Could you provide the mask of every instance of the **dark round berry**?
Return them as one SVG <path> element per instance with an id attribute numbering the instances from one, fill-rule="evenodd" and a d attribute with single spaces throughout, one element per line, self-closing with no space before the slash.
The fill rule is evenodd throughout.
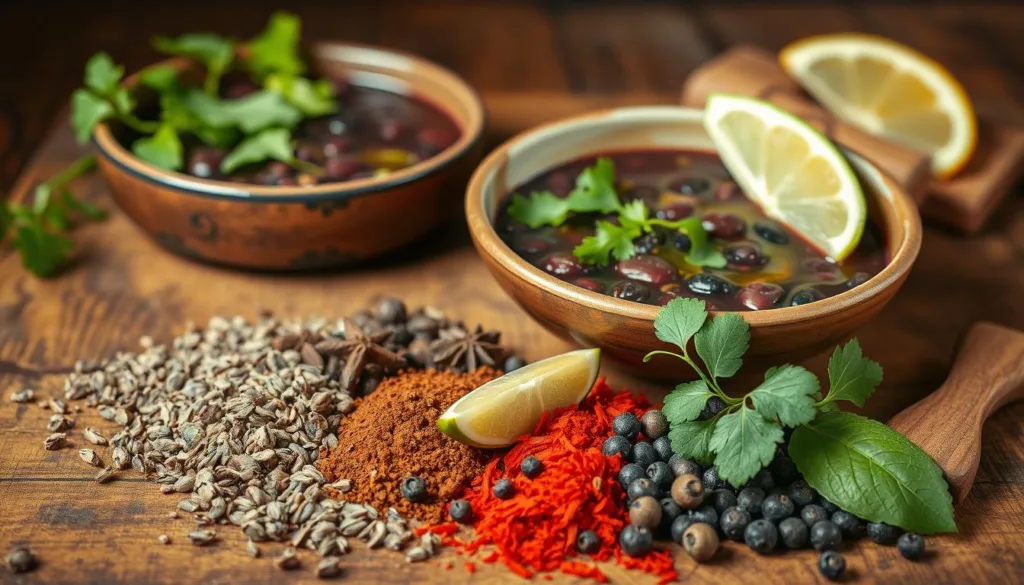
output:
<path id="1" fill-rule="evenodd" d="M 858 272 L 853 275 L 844 285 L 849 289 L 851 289 L 862 284 L 863 284 L 872 278 L 872 275 L 864 272 Z"/>
<path id="2" fill-rule="evenodd" d="M 828 579 L 834 581 L 840 580 L 845 571 L 846 565 L 844 557 L 840 553 L 833 551 L 826 551 L 821 554 L 818 563 L 819 572 Z"/>
<path id="3" fill-rule="evenodd" d="M 637 281 L 659 287 L 677 280 L 679 272 L 673 265 L 659 256 L 647 255 L 639 255 L 628 259 L 619 261 L 614 268 L 617 274 L 632 281 Z"/>
<path id="4" fill-rule="evenodd" d="M 682 536 L 682 544 L 687 553 L 698 562 L 704 562 L 710 560 L 718 549 L 720 543 L 717 531 L 715 526 L 698 522 L 688 527 Z"/>
<path id="5" fill-rule="evenodd" d="M 791 458 L 783 455 L 779 455 L 769 464 L 768 468 L 777 485 L 788 485 L 800 479 L 800 474 Z"/>
<path id="6" fill-rule="evenodd" d="M 668 420 L 662 411 L 658 409 L 651 409 L 644 413 L 640 420 L 643 434 L 649 439 L 653 441 L 666 435 L 668 431 Z"/>
<path id="7" fill-rule="evenodd" d="M 770 494 L 764 500 L 761 506 L 762 516 L 766 519 L 776 523 L 793 515 L 795 509 L 792 501 L 786 494 Z"/>
<path id="8" fill-rule="evenodd" d="M 419 477 L 415 476 L 404 478 L 400 488 L 403 497 L 413 502 L 421 502 L 427 497 L 427 487 L 425 481 Z"/>
<path id="9" fill-rule="evenodd" d="M 800 511 L 800 517 L 809 528 L 818 522 L 830 519 L 824 508 L 816 504 L 810 504 L 803 507 Z"/>
<path id="10" fill-rule="evenodd" d="M 717 512 L 722 513 L 727 509 L 737 505 L 737 499 L 735 494 L 730 490 L 721 488 L 712 491 L 708 499 L 710 504 L 714 507 Z"/>
<path id="11" fill-rule="evenodd" d="M 779 537 L 784 546 L 790 549 L 798 549 L 802 548 L 807 544 L 809 531 L 808 527 L 800 518 L 791 517 L 785 519 L 778 524 Z"/>
<path id="12" fill-rule="evenodd" d="M 719 523 L 719 517 L 717 512 L 712 505 L 706 505 L 694 510 L 689 511 L 688 514 L 693 518 L 695 522 L 702 522 L 717 527 Z"/>
<path id="13" fill-rule="evenodd" d="M 689 252 L 692 247 L 692 241 L 688 235 L 680 232 L 671 238 L 671 243 L 674 248 L 684 253 Z"/>
<path id="14" fill-rule="evenodd" d="M 713 490 L 727 487 L 728 483 L 721 479 L 715 467 L 710 467 L 704 471 L 702 478 L 704 489 L 708 491 L 713 491 Z"/>
<path id="15" fill-rule="evenodd" d="M 754 233 L 759 237 L 767 242 L 779 245 L 785 245 L 789 243 L 789 236 L 783 227 L 775 222 L 766 220 L 754 222 L 753 227 Z"/>
<path id="16" fill-rule="evenodd" d="M 666 436 L 656 438 L 652 443 L 652 445 L 662 461 L 666 462 L 674 455 L 672 448 L 670 439 Z"/>
<path id="17" fill-rule="evenodd" d="M 668 464 L 662 461 L 656 461 L 648 466 L 646 470 L 647 477 L 662 491 L 666 491 L 670 489 L 675 479 L 675 476 Z"/>
<path id="18" fill-rule="evenodd" d="M 625 490 L 634 481 L 642 478 L 646 479 L 645 469 L 634 463 L 629 463 L 622 466 L 618 476 L 620 483 Z"/>
<path id="19" fill-rule="evenodd" d="M 504 478 L 496 482 L 492 490 L 494 496 L 500 499 L 509 499 L 514 495 L 515 489 L 510 479 Z"/>
<path id="20" fill-rule="evenodd" d="M 521 461 L 520 470 L 526 477 L 531 479 L 536 477 L 543 471 L 544 467 L 543 463 L 535 456 L 528 456 Z"/>
<path id="21" fill-rule="evenodd" d="M 450 517 L 456 522 L 461 523 L 468 523 L 472 518 L 472 509 L 470 504 L 467 500 L 459 499 L 451 502 L 448 509 Z"/>
<path id="22" fill-rule="evenodd" d="M 601 548 L 601 542 L 596 532 L 589 530 L 584 530 L 578 533 L 576 543 L 576 547 L 579 552 L 583 554 L 594 554 Z"/>
<path id="23" fill-rule="evenodd" d="M 677 477 L 683 475 L 691 475 L 702 476 L 702 471 L 700 465 L 691 460 L 682 458 L 677 455 L 673 455 L 668 462 L 674 473 Z"/>
<path id="24" fill-rule="evenodd" d="M 761 516 L 762 505 L 766 497 L 766 491 L 758 487 L 746 487 L 739 492 L 737 496 L 737 506 L 748 513 L 753 519 Z"/>
<path id="25" fill-rule="evenodd" d="M 747 525 L 744 534 L 744 540 L 748 547 L 760 554 L 769 554 L 776 547 L 778 540 L 778 531 L 775 525 L 771 522 L 765 519 L 759 519 L 751 522 Z"/>
<path id="26" fill-rule="evenodd" d="M 709 420 L 726 407 L 725 402 L 720 398 L 716 396 L 713 396 L 708 399 L 700 415 L 700 420 Z"/>
<path id="27" fill-rule="evenodd" d="M 634 441 L 641 430 L 641 425 L 639 419 L 631 412 L 626 412 L 616 416 L 613 420 L 612 427 L 615 434 L 626 438 Z"/>
<path id="28" fill-rule="evenodd" d="M 672 182 L 668 188 L 673 191 L 686 195 L 698 195 L 703 194 L 709 191 L 712 185 L 710 180 L 701 176 L 687 176 Z"/>
<path id="29" fill-rule="evenodd" d="M 816 551 L 835 550 L 842 543 L 842 533 L 839 527 L 830 521 L 820 521 L 810 528 L 810 542 Z"/>
<path id="30" fill-rule="evenodd" d="M 812 488 L 803 480 L 798 480 L 789 485 L 788 492 L 789 497 L 797 508 L 801 508 L 812 503 L 817 500 L 818 496 L 817 492 Z"/>
<path id="31" fill-rule="evenodd" d="M 661 524 L 658 531 L 668 535 L 672 524 L 678 516 L 683 513 L 682 508 L 670 497 L 663 497 L 659 502 L 662 509 L 662 517 Z"/>
<path id="32" fill-rule="evenodd" d="M 729 240 L 739 238 L 743 236 L 746 230 L 746 225 L 744 221 L 736 215 L 729 213 L 721 213 L 713 212 L 705 215 L 702 219 L 702 225 L 708 234 L 716 238 Z"/>
<path id="33" fill-rule="evenodd" d="M 642 255 L 654 253 L 664 242 L 664 236 L 659 232 L 655 231 L 650 233 L 645 234 L 634 240 L 634 244 L 635 252 Z"/>
<path id="34" fill-rule="evenodd" d="M 403 301 L 394 297 L 390 297 L 382 300 L 378 305 L 376 311 L 377 320 L 383 324 L 389 325 L 407 322 L 407 307 Z"/>
<path id="35" fill-rule="evenodd" d="M 905 558 L 911 560 L 916 560 L 922 557 L 925 551 L 925 540 L 919 533 L 908 532 L 899 536 L 897 540 L 897 547 L 901 555 Z"/>
<path id="36" fill-rule="evenodd" d="M 747 484 L 748 486 L 758 487 L 766 491 L 766 493 L 776 488 L 774 479 L 768 469 L 761 469 Z"/>
<path id="37" fill-rule="evenodd" d="M 730 507 L 720 514 L 720 526 L 723 533 L 727 538 L 736 541 L 742 541 L 747 526 L 751 521 L 751 517 L 749 513 L 737 507 Z"/>
<path id="38" fill-rule="evenodd" d="M 614 284 L 611 292 L 611 296 L 624 300 L 642 303 L 649 299 L 653 295 L 653 291 L 647 286 L 641 283 L 630 280 L 623 280 Z"/>
<path id="39" fill-rule="evenodd" d="M 660 457 L 658 453 L 651 444 L 644 441 L 639 441 L 632 446 L 632 461 L 645 469 L 652 464 L 658 461 Z"/>
<path id="40" fill-rule="evenodd" d="M 852 540 L 862 537 L 865 533 L 865 523 L 854 515 L 842 510 L 836 510 L 831 516 L 831 521 L 840 528 L 845 538 Z"/>
<path id="41" fill-rule="evenodd" d="M 654 483 L 649 479 L 644 477 L 635 480 L 628 485 L 627 490 L 627 496 L 630 501 L 646 496 L 657 498 L 662 497 L 662 493 Z"/>
<path id="42" fill-rule="evenodd" d="M 735 270 L 745 271 L 762 266 L 768 263 L 769 258 L 763 254 L 757 245 L 753 243 L 744 241 L 731 244 L 722 250 L 729 267 Z"/>
<path id="43" fill-rule="evenodd" d="M 732 283 L 721 277 L 710 273 L 700 273 L 692 276 L 686 281 L 686 285 L 691 292 L 701 295 L 726 294 L 730 294 L 735 291 L 736 287 Z"/>
<path id="44" fill-rule="evenodd" d="M 689 527 L 697 521 L 689 514 L 683 512 L 673 520 L 670 529 L 670 535 L 673 541 L 680 544 L 682 543 L 682 536 Z"/>
<path id="45" fill-rule="evenodd" d="M 824 508 L 827 513 L 831 515 L 840 510 L 840 508 L 826 499 L 822 497 L 820 500 L 820 505 Z"/>
<path id="46" fill-rule="evenodd" d="M 703 502 L 706 494 L 706 490 L 702 482 L 697 476 L 688 474 L 676 477 L 671 486 L 670 494 L 675 502 L 683 509 L 693 509 L 699 507 Z"/>
<path id="47" fill-rule="evenodd" d="M 777 307 L 785 292 L 782 286 L 772 283 L 755 282 L 748 285 L 741 289 L 737 296 L 738 299 L 743 305 L 752 310 L 768 310 Z"/>
<path id="48" fill-rule="evenodd" d="M 632 446 L 629 440 L 622 436 L 614 435 L 605 440 L 602 446 L 602 453 L 606 456 L 611 457 L 617 454 L 621 455 L 622 461 L 629 461 L 632 453 Z"/>
<path id="49" fill-rule="evenodd" d="M 891 545 L 896 542 L 901 530 L 897 527 L 884 523 L 869 522 L 866 526 L 866 531 L 869 538 L 875 543 L 887 545 Z"/>
<path id="50" fill-rule="evenodd" d="M 507 373 L 517 370 L 526 365 L 526 361 L 520 356 L 513 355 L 509 357 L 504 361 L 503 368 L 504 372 Z"/>
<path id="51" fill-rule="evenodd" d="M 821 291 L 815 288 L 806 288 L 793 295 L 790 301 L 790 306 L 798 306 L 808 304 L 823 299 L 824 295 Z"/>
<path id="52" fill-rule="evenodd" d="M 651 550 L 653 545 L 653 534 L 646 528 L 631 525 L 627 525 L 621 532 L 619 536 L 619 543 L 621 548 L 624 553 L 632 557 L 641 557 Z"/>
<path id="53" fill-rule="evenodd" d="M 630 522 L 634 525 L 641 526 L 653 531 L 659 528 L 662 518 L 661 519 L 662 510 L 661 505 L 657 499 L 649 496 L 643 496 L 630 502 L 629 507 L 629 512 Z"/>

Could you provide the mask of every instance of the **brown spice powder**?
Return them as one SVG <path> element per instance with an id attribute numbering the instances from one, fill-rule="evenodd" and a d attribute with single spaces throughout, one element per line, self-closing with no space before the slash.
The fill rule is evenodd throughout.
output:
<path id="1" fill-rule="evenodd" d="M 436 425 L 437 418 L 452 404 L 467 393 L 500 375 L 497 370 L 481 368 L 472 373 L 460 374 L 430 370 L 404 372 L 400 375 L 383 381 L 373 394 L 362 400 L 355 412 L 344 419 L 338 432 L 338 447 L 321 454 L 317 465 L 330 483 L 344 478 L 352 481 L 352 489 L 344 494 L 330 493 L 338 498 L 372 505 L 382 513 L 392 506 L 404 515 L 431 524 L 445 520 L 445 503 L 460 496 L 465 483 L 483 472 L 489 454 L 461 443 L 440 432 Z M 423 503 L 412 503 L 401 496 L 401 480 L 411 476 L 420 476 L 427 483 L 428 497 Z"/>

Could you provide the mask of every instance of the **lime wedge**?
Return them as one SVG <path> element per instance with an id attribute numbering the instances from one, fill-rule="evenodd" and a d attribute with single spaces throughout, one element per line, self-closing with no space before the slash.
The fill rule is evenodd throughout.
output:
<path id="1" fill-rule="evenodd" d="M 769 103 L 748 97 L 713 93 L 708 100 L 704 117 L 704 126 L 715 145 L 724 164 L 748 197 L 760 206 L 767 215 L 785 224 L 837 262 L 847 257 L 856 247 L 862 235 L 866 219 L 866 203 L 860 182 L 845 158 L 831 141 L 801 119 Z"/>
<path id="2" fill-rule="evenodd" d="M 577 404 L 585 398 L 596 380 L 600 364 L 600 349 L 583 349 L 555 356 L 530 364 L 485 384 L 466 395 L 455 403 L 437 421 L 440 430 L 459 441 L 476 447 L 495 448 L 507 446 L 533 431 L 544 413 Z"/>

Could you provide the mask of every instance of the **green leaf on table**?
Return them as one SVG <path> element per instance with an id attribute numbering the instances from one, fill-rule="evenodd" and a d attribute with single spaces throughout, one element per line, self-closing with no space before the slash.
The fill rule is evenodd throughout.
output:
<path id="1" fill-rule="evenodd" d="M 221 163 L 220 170 L 226 174 L 230 174 L 243 165 L 270 160 L 289 162 L 294 158 L 290 131 L 283 129 L 267 129 L 257 134 L 247 137 L 226 156 Z"/>
<path id="2" fill-rule="evenodd" d="M 571 210 L 567 199 L 557 197 L 549 191 L 533 192 L 528 198 L 518 194 L 514 194 L 508 209 L 510 216 L 516 221 L 532 228 L 538 228 L 545 225 L 558 226 L 564 222 Z"/>
<path id="3" fill-rule="evenodd" d="M 113 106 L 106 100 L 86 90 L 80 89 L 72 93 L 70 118 L 78 143 L 83 144 L 88 140 L 96 126 L 102 121 L 112 118 L 115 114 Z"/>
<path id="4" fill-rule="evenodd" d="M 733 376 L 740 368 L 742 364 L 742 357 L 746 352 L 749 346 L 749 326 L 743 318 L 735 313 L 724 313 L 709 320 L 707 324 L 698 331 L 695 336 L 695 347 L 707 368 L 709 373 L 713 378 Z"/>
<path id="5" fill-rule="evenodd" d="M 235 100 L 222 100 L 199 91 L 189 92 L 186 96 L 186 104 L 207 126 L 215 128 L 227 128 L 236 127 L 246 134 L 251 134 L 270 127 L 279 127 L 290 128 L 296 125 L 303 117 L 301 112 L 294 106 L 288 103 L 279 93 L 267 90 L 261 90 Z"/>
<path id="6" fill-rule="evenodd" d="M 844 346 L 837 347 L 829 361 L 828 370 L 830 385 L 829 393 L 825 398 L 829 403 L 840 400 L 845 400 L 851 402 L 859 407 L 863 407 L 867 399 L 881 382 L 883 378 L 883 372 L 881 366 L 876 362 L 864 356 L 857 339 L 853 339 Z"/>
<path id="7" fill-rule="evenodd" d="M 337 109 L 337 105 L 333 98 L 333 88 L 328 84 L 313 81 L 307 78 L 278 74 L 272 74 L 267 77 L 264 82 L 265 87 L 269 90 L 278 92 L 290 103 L 295 106 L 307 116 L 314 117 L 334 113 Z"/>
<path id="8" fill-rule="evenodd" d="M 723 416 L 716 422 L 709 446 L 716 454 L 715 465 L 720 477 L 737 486 L 744 484 L 761 469 L 769 464 L 775 456 L 776 445 L 783 441 L 783 429 L 777 422 L 767 420 L 759 413 L 743 405 L 737 411 Z"/>
<path id="9" fill-rule="evenodd" d="M 61 205 L 67 209 L 91 220 L 97 220 L 104 219 L 107 214 L 105 210 L 97 205 L 85 200 L 75 197 L 70 189 L 65 188 L 61 190 L 60 201 Z"/>
<path id="10" fill-rule="evenodd" d="M 153 44 L 156 50 L 168 55 L 186 57 L 197 61 L 211 70 L 224 72 L 233 58 L 235 50 L 235 44 L 231 39 L 211 33 L 187 33 L 175 38 L 160 36 L 154 39 Z"/>
<path id="11" fill-rule="evenodd" d="M 619 260 L 627 259 L 635 255 L 635 247 L 632 240 L 640 234 L 633 230 L 602 220 L 597 222 L 594 236 L 585 237 L 579 245 L 574 248 L 573 253 L 582 263 L 603 266 L 608 264 L 611 256 Z"/>
<path id="12" fill-rule="evenodd" d="M 670 301 L 658 312 L 654 323 L 656 336 L 661 340 L 678 346 L 685 352 L 690 339 L 699 331 L 708 317 L 704 301 L 693 298 L 678 298 Z"/>
<path id="13" fill-rule="evenodd" d="M 124 67 L 116 65 L 110 56 L 104 52 L 100 52 L 93 55 L 86 64 L 85 73 L 85 85 L 94 92 L 105 97 L 111 96 L 119 86 L 121 80 L 124 74 Z"/>
<path id="14" fill-rule="evenodd" d="M 811 421 L 817 414 L 814 395 L 819 392 L 819 381 L 815 375 L 801 366 L 788 364 L 770 369 L 765 373 L 765 380 L 748 395 L 757 411 L 764 417 L 770 419 L 778 419 L 785 426 L 794 427 Z"/>
<path id="15" fill-rule="evenodd" d="M 46 231 L 42 225 L 42 218 L 36 216 L 35 220 L 30 223 L 16 225 L 14 238 L 11 245 L 21 253 L 23 266 L 31 272 L 41 277 L 48 277 L 56 274 L 65 266 L 68 256 L 73 249 L 73 244 L 71 240 L 63 236 Z"/>
<path id="16" fill-rule="evenodd" d="M 788 449 L 789 454 L 809 485 L 834 504 L 855 515 L 873 522 L 884 522 L 907 530 L 927 534 L 956 531 L 951 496 L 941 470 L 926 453 L 901 434 L 879 422 L 851 413 L 833 412 L 821 415 L 811 422 L 794 430 Z"/>
<path id="17" fill-rule="evenodd" d="M 132 152 L 141 159 L 161 168 L 169 170 L 180 170 L 184 165 L 183 146 L 174 127 L 168 124 L 162 124 L 152 136 L 144 137 L 137 140 L 132 144 Z"/>
<path id="18" fill-rule="evenodd" d="M 142 70 L 139 74 L 139 83 L 162 94 L 180 89 L 182 86 L 179 73 L 177 69 L 168 65 L 153 65 Z"/>
<path id="19" fill-rule="evenodd" d="M 620 203 L 615 187 L 615 171 L 613 162 L 610 158 L 602 157 L 597 159 L 594 165 L 585 169 L 577 178 L 575 190 L 568 197 L 572 211 L 579 212 L 591 212 L 610 213 L 619 209 Z"/>
<path id="20" fill-rule="evenodd" d="M 672 446 L 673 452 L 682 458 L 693 460 L 703 465 L 709 465 L 714 459 L 710 444 L 715 428 L 715 423 L 711 421 L 693 421 L 672 424 L 668 435 Z"/>
<path id="21" fill-rule="evenodd" d="M 266 29 L 248 43 L 249 53 L 249 66 L 261 78 L 274 73 L 296 76 L 305 72 L 305 65 L 299 53 L 299 45 L 301 34 L 301 21 L 296 15 L 281 11 L 272 14 Z"/>
<path id="22" fill-rule="evenodd" d="M 670 423 L 678 423 L 694 421 L 699 417 L 708 400 L 713 395 L 703 380 L 697 380 L 680 384 L 670 393 L 665 398 L 662 411 Z"/>

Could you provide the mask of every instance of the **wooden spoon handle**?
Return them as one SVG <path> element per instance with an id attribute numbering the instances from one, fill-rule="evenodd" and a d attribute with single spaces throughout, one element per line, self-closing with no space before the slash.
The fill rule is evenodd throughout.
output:
<path id="1" fill-rule="evenodd" d="M 967 496 L 976 475 L 981 455 L 981 433 L 984 422 L 997 409 L 1010 402 L 1024 398 L 1024 333 L 990 323 L 980 322 L 972 326 L 962 341 L 957 358 L 946 381 L 937 391 L 899 413 L 888 422 L 889 426 L 900 432 L 924 450 L 943 470 L 956 502 L 960 502 Z"/>

